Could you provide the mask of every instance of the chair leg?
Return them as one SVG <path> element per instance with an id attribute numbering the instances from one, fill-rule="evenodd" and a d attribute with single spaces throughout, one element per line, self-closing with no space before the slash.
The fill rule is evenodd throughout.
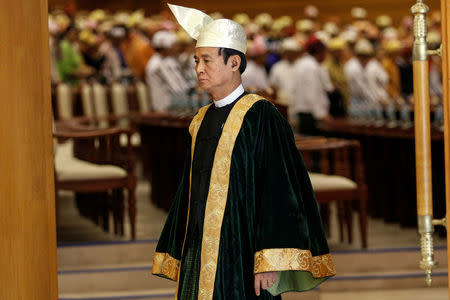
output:
<path id="1" fill-rule="evenodd" d="M 346 223 L 347 227 L 348 239 L 349 244 L 352 244 L 353 240 L 353 202 L 348 201 L 346 202 L 345 203 L 345 215 Z"/>
<path id="2" fill-rule="evenodd" d="M 341 243 L 344 242 L 344 225 L 345 213 L 344 202 L 342 201 L 337 201 L 338 216 L 339 230 L 340 241 Z"/>
<path id="3" fill-rule="evenodd" d="M 135 196 L 134 187 L 132 188 L 128 188 L 128 206 L 129 218 L 131 230 L 131 234 L 133 241 L 136 237 L 136 201 Z"/>
<path id="4" fill-rule="evenodd" d="M 118 228 L 118 232 L 122 237 L 124 234 L 124 208 L 125 210 L 124 203 L 124 193 L 123 189 L 119 189 L 118 191 L 117 189 L 117 214 Z"/>
<path id="5" fill-rule="evenodd" d="M 99 210 L 100 216 L 98 217 L 100 217 L 103 229 L 106 233 L 110 231 L 109 220 L 109 214 L 111 203 L 111 198 L 108 192 L 104 192 L 101 196 L 100 211 Z"/>
<path id="6" fill-rule="evenodd" d="M 368 247 L 367 234 L 367 212 L 366 208 L 367 200 L 367 186 L 363 186 L 360 190 L 359 209 L 359 215 L 360 231 L 361 235 L 362 245 L 363 249 Z"/>
<path id="7" fill-rule="evenodd" d="M 113 216 L 114 232 L 115 235 L 118 235 L 119 233 L 119 190 L 113 190 L 112 193 L 112 203 L 111 207 Z"/>

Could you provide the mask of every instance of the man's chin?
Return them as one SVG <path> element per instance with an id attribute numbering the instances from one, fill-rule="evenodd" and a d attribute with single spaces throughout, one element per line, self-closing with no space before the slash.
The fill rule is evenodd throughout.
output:
<path id="1" fill-rule="evenodd" d="M 209 86 L 206 81 L 199 81 L 199 86 L 204 90 L 208 91 Z"/>

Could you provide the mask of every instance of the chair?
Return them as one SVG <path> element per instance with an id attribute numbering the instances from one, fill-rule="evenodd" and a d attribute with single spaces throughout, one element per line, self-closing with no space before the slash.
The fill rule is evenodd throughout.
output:
<path id="1" fill-rule="evenodd" d="M 366 210 L 367 194 L 367 186 L 365 181 L 363 164 L 360 145 L 358 141 L 322 137 L 318 138 L 296 138 L 296 145 L 303 157 L 308 169 L 314 171 L 310 173 L 310 177 L 317 200 L 319 204 L 327 204 L 336 201 L 338 209 L 338 216 L 341 242 L 344 242 L 344 219 L 347 226 L 348 240 L 351 244 L 353 239 L 352 228 L 352 216 L 353 208 L 357 203 L 357 208 L 359 215 L 359 223 L 362 245 L 363 248 L 367 248 L 367 214 Z M 326 221 L 328 216 L 323 216 Z M 329 225 L 328 221 L 325 226 Z"/>
<path id="2" fill-rule="evenodd" d="M 93 117 L 95 114 L 93 99 L 93 87 L 87 83 L 83 83 L 81 86 L 81 97 L 82 105 L 83 115 L 87 117 Z"/>
<path id="3" fill-rule="evenodd" d="M 138 103 L 139 105 L 139 111 L 141 114 L 148 113 L 150 110 L 149 106 L 150 106 L 149 100 L 148 89 L 146 85 L 141 81 L 137 81 L 135 85 Z"/>
<path id="4" fill-rule="evenodd" d="M 67 120 L 73 117 L 74 116 L 73 109 L 73 100 L 72 90 L 70 86 L 64 83 L 61 83 L 57 85 L 56 90 L 56 101 L 57 115 L 59 120 Z"/>
<path id="5" fill-rule="evenodd" d="M 130 121 L 130 112 L 128 102 L 127 91 L 126 87 L 118 83 L 113 83 L 111 89 L 111 96 L 113 112 L 117 119 L 116 123 L 119 128 L 130 128 L 132 125 Z M 141 146 L 141 138 L 138 132 L 134 132 L 131 137 L 131 142 L 132 146 L 137 147 Z M 126 136 L 122 135 L 120 142 L 123 147 L 127 147 L 127 141 Z"/>
<path id="6" fill-rule="evenodd" d="M 55 138 L 67 140 L 66 142 L 57 146 L 55 150 L 55 187 L 57 196 L 59 190 L 68 190 L 80 193 L 93 193 L 110 192 L 114 197 L 113 201 L 114 225 L 114 233 L 123 235 L 123 199 L 120 190 L 126 189 L 128 193 L 128 209 L 132 239 L 136 239 L 136 202 L 135 198 L 136 178 L 134 172 L 135 157 L 132 151 L 131 143 L 128 143 L 125 154 L 119 144 L 120 135 L 125 134 L 130 142 L 131 131 L 115 128 L 89 130 L 82 127 L 58 123 L 54 134 Z M 108 229 L 108 220 L 103 220 L 104 229 Z"/>

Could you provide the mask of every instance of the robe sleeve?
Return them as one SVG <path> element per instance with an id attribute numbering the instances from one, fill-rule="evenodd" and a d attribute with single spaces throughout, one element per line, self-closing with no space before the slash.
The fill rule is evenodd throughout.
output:
<path id="1" fill-rule="evenodd" d="M 277 281 L 268 291 L 275 295 L 290 291 L 303 291 L 312 289 L 331 276 L 335 275 L 335 268 L 330 254 L 317 204 L 306 168 L 300 154 L 295 145 L 295 141 L 291 128 L 285 119 L 271 103 L 264 101 L 259 120 L 259 127 L 255 144 L 255 186 L 255 213 L 256 219 L 255 238 L 254 273 L 277 271 Z"/>
<path id="2" fill-rule="evenodd" d="M 183 245 L 185 237 L 186 227 L 188 212 L 189 192 L 190 170 L 191 160 L 190 155 L 191 151 L 189 145 L 184 166 L 182 179 L 175 196 L 157 246 L 153 261 L 152 274 L 176 281 L 178 278 Z"/>

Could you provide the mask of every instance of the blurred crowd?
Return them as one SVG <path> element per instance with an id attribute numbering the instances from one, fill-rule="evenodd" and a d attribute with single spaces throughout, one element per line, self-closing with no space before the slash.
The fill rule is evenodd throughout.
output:
<path id="1" fill-rule="evenodd" d="M 312 5 L 304 8 L 304 18 L 295 20 L 289 16 L 273 17 L 267 13 L 260 14 L 251 19 L 246 13 L 237 14 L 231 18 L 244 27 L 248 38 L 247 67 L 242 77 L 245 90 L 270 94 L 280 103 L 288 106 L 290 117 L 311 118 L 311 122 L 304 122 L 305 126 L 319 120 L 347 115 L 355 116 L 364 111 L 411 106 L 413 89 L 412 72 L 413 20 L 411 15 L 395 21 L 388 15 L 381 15 L 370 21 L 364 8 L 354 7 L 350 11 L 352 22 L 344 23 L 337 17 L 322 21 L 319 10 Z M 136 81 L 142 81 L 147 84 L 153 111 L 168 111 L 176 103 L 190 97 L 202 95 L 198 88 L 193 57 L 195 42 L 179 26 L 168 11 L 146 17 L 144 10 L 110 13 L 101 9 L 92 11 L 57 10 L 50 13 L 49 20 L 52 83 L 57 84 L 61 82 L 73 85 L 94 81 L 107 85 L 116 82 L 131 84 Z M 433 106 L 438 106 L 442 98 L 442 71 L 439 57 L 430 57 L 430 91 Z M 432 12 L 429 16 L 428 43 L 430 49 L 438 49 L 441 43 L 441 18 L 439 12 Z M 210 15 L 215 19 L 223 17 L 219 12 Z M 314 128 L 302 128 L 306 133 Z"/>

